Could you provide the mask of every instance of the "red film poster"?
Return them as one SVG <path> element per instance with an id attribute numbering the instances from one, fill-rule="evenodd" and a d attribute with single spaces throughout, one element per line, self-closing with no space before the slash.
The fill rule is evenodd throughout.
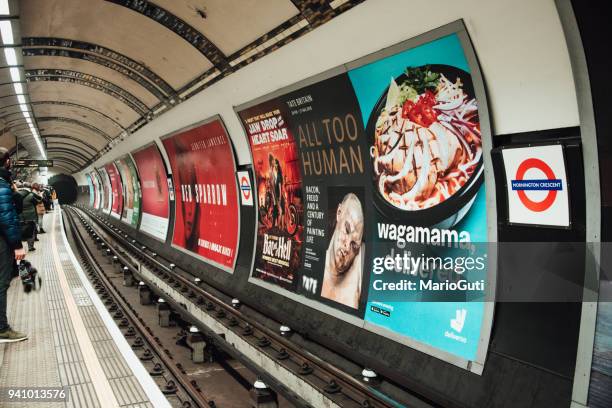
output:
<path id="1" fill-rule="evenodd" d="M 123 201 L 122 184 L 120 176 L 118 171 L 114 163 L 108 163 L 105 168 L 110 180 L 110 182 L 112 197 L 111 216 L 115 218 L 120 218 L 122 213 Z"/>
<path id="2" fill-rule="evenodd" d="M 103 167 L 97 170 L 99 171 L 102 187 L 102 204 L 101 208 L 104 213 L 110 214 L 111 210 L 112 202 L 112 197 L 111 193 L 110 180 L 105 168 Z"/>
<path id="3" fill-rule="evenodd" d="M 273 101 L 239 112 L 247 133 L 253 159 L 258 205 L 258 223 L 256 248 L 254 259 L 253 277 L 293 290 L 296 282 L 296 275 L 301 263 L 301 257 L 303 226 L 298 215 L 303 211 L 302 190 L 302 178 L 295 139 L 285 120 L 286 116 Z"/>
<path id="4" fill-rule="evenodd" d="M 102 208 L 103 200 L 103 191 L 100 174 L 95 169 L 92 173 L 94 177 L 95 182 L 96 194 L 95 198 L 94 207 L 96 210 L 100 210 Z"/>
<path id="5" fill-rule="evenodd" d="M 100 195 L 100 191 L 97 174 L 96 174 L 95 170 L 90 173 L 90 176 L 92 181 L 94 193 L 93 202 L 93 207 L 94 209 L 98 209 L 100 200 L 99 199 Z"/>
<path id="6" fill-rule="evenodd" d="M 232 148 L 228 135 L 220 119 L 215 119 L 205 124 L 173 135 L 163 140 L 172 170 L 175 194 L 175 217 L 173 239 L 173 245 L 179 248 L 201 256 L 207 261 L 229 272 L 233 271 L 238 245 L 239 222 L 238 195 L 235 174 L 236 170 Z"/>
<path id="7" fill-rule="evenodd" d="M 160 240 L 165 241 L 167 234 L 169 218 L 169 208 L 167 178 L 165 166 L 159 150 L 155 144 L 151 145 L 132 153 L 140 176 L 142 196 L 142 214 L 140 230 Z"/>

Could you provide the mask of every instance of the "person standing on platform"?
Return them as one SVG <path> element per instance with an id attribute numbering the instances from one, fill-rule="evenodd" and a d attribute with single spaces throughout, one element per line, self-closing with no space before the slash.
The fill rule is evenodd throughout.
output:
<path id="1" fill-rule="evenodd" d="M 43 200 L 46 212 L 50 212 L 52 208 L 52 199 L 51 190 L 50 186 L 45 186 L 43 189 Z"/>
<path id="2" fill-rule="evenodd" d="M 37 234 L 43 234 L 46 232 L 43 228 L 43 218 L 46 211 L 44 201 L 45 201 L 44 197 L 44 193 L 42 190 L 42 186 L 34 182 L 32 189 L 33 193 L 37 195 L 39 200 L 36 205 L 37 219 Z"/>
<path id="3" fill-rule="evenodd" d="M 58 204 L 58 201 L 57 194 L 54 188 L 52 186 L 51 189 L 51 196 L 52 200 L 51 209 L 54 209 L 56 204 Z"/>
<path id="4" fill-rule="evenodd" d="M 31 236 L 26 237 L 28 245 L 28 252 L 35 250 L 34 243 L 37 239 L 37 230 L 38 216 L 36 207 L 41 200 L 39 196 L 32 191 L 30 183 L 24 183 L 22 188 L 19 192 L 23 198 L 23 210 L 21 216 L 23 223 L 29 226 L 34 230 Z"/>
<path id="5" fill-rule="evenodd" d="M 21 243 L 21 228 L 18 216 L 15 207 L 13 192 L 11 185 L 10 160 L 10 156 L 9 152 L 6 148 L 0 147 L 0 344 L 25 340 L 29 337 L 12 329 L 8 324 L 7 311 L 7 294 L 10 283 L 13 276 L 14 264 L 16 260 L 21 260 L 25 258 L 25 252 Z"/>

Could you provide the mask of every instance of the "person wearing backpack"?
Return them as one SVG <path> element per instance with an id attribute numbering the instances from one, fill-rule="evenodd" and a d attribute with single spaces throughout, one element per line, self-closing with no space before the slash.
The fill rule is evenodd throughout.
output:
<path id="1" fill-rule="evenodd" d="M 21 239 L 21 228 L 18 216 L 16 212 L 13 191 L 11 184 L 10 161 L 10 155 L 8 149 L 0 147 L 0 344 L 26 340 L 28 336 L 12 329 L 8 323 L 7 314 L 7 296 L 10 283 L 13 277 L 14 267 L 16 260 L 21 260 L 25 258 L 25 252 L 22 246 Z"/>

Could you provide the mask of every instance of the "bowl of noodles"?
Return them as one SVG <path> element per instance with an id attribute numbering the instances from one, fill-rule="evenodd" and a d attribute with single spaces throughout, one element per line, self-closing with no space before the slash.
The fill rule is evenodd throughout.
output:
<path id="1" fill-rule="evenodd" d="M 435 225 L 448 228 L 459 222 L 470 208 L 483 181 L 482 141 L 477 103 L 470 74 L 456 67 L 445 65 L 428 65 L 416 67 L 408 67 L 403 74 L 390 80 L 390 84 L 380 97 L 371 114 L 366 129 L 370 141 L 369 154 L 371 159 L 375 204 L 380 211 L 388 216 L 408 221 L 416 225 Z"/>

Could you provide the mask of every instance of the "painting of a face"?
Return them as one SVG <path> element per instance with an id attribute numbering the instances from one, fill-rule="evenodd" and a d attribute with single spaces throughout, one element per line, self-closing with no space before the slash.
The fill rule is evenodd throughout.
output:
<path id="1" fill-rule="evenodd" d="M 179 156 L 181 157 L 178 168 L 178 182 L 183 195 L 182 200 L 182 213 L 183 217 L 185 238 L 188 242 L 192 239 L 197 228 L 198 203 L 196 201 L 196 183 L 197 185 L 196 171 L 194 163 L 190 159 L 188 154 Z"/>
<path id="2" fill-rule="evenodd" d="M 360 202 L 356 199 L 350 199 L 341 204 L 337 212 L 337 219 L 336 230 L 333 240 L 334 261 L 337 274 L 344 274 L 352 265 L 361 248 L 363 233 L 363 214 Z"/>

